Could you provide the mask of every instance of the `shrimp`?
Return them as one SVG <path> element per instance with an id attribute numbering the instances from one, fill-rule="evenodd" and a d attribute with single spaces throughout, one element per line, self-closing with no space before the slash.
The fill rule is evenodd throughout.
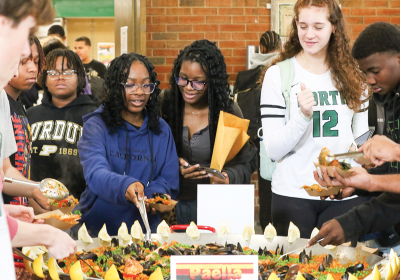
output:
<path id="1" fill-rule="evenodd" d="M 133 275 L 139 274 L 143 272 L 143 266 L 137 261 L 131 260 L 133 259 L 127 259 L 125 263 L 124 273 L 128 274 Z"/>

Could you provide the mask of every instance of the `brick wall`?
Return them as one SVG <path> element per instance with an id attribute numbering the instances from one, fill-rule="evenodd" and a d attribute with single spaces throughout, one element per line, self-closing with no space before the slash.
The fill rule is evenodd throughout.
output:
<path id="1" fill-rule="evenodd" d="M 265 7 L 271 0 L 146 0 L 147 12 L 146 36 L 147 42 L 147 55 L 155 65 L 163 88 L 168 88 L 168 81 L 174 60 L 180 50 L 193 41 L 199 39 L 208 39 L 217 43 L 225 57 L 230 82 L 233 86 L 238 71 L 245 70 L 246 46 L 251 45 L 259 45 L 260 34 L 270 29 L 270 10 Z M 385 21 L 400 24 L 400 0 L 340 0 L 347 23 L 347 30 L 353 41 L 367 25 L 377 21 Z"/>

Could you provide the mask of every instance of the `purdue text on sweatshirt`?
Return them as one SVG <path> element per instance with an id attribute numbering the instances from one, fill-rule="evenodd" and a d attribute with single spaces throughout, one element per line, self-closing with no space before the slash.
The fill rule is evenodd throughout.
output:
<path id="1" fill-rule="evenodd" d="M 83 135 L 78 144 L 78 148 L 87 184 L 87 188 L 81 197 L 80 202 L 75 209 L 82 212 L 81 224 L 84 222 L 91 236 L 96 236 L 105 222 L 109 235 L 117 235 L 118 229 L 124 221 L 129 229 L 137 219 L 140 223 L 145 233 L 145 228 L 137 207 L 125 198 L 126 189 L 134 182 L 140 182 L 145 186 L 144 193 L 148 198 L 152 198 L 154 193 L 170 194 L 173 199 L 177 196 L 179 189 L 179 175 L 178 158 L 171 130 L 164 120 L 160 119 L 161 134 L 157 135 L 147 129 L 148 119 L 146 109 L 144 113 L 145 117 L 143 124 L 139 129 L 126 122 L 124 126 L 119 127 L 114 135 L 110 133 L 101 117 L 102 106 L 98 110 L 84 117 Z M 160 222 L 160 212 L 155 215 L 148 213 L 148 219 L 153 233 Z M 153 170 L 149 184 L 147 185 L 152 168 L 153 161 Z M 149 135 L 152 149 L 152 157 L 149 142 Z M 126 143 L 128 133 L 128 146 Z M 79 225 L 74 228 L 79 229 Z"/>
<path id="2" fill-rule="evenodd" d="M 94 111 L 96 107 L 93 101 L 87 95 L 80 95 L 66 106 L 59 108 L 53 104 L 45 93 L 41 105 L 30 108 L 27 112 L 28 119 L 31 126 L 32 142 L 30 179 L 36 181 L 40 181 L 46 178 L 52 178 L 61 181 L 69 190 L 78 200 L 86 185 L 83 175 L 83 170 L 80 161 L 77 148 L 77 144 L 82 134 L 83 116 Z"/>

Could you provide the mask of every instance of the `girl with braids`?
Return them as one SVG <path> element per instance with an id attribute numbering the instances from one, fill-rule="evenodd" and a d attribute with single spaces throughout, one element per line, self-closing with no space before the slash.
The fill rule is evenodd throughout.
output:
<path id="1" fill-rule="evenodd" d="M 129 227 L 138 219 L 145 230 L 137 206 L 140 199 L 153 197 L 155 193 L 161 193 L 176 198 L 179 188 L 178 161 L 173 137 L 170 129 L 166 122 L 158 117 L 160 108 L 158 99 L 160 94 L 159 83 L 154 67 L 144 56 L 134 53 L 120 55 L 112 61 L 108 70 L 105 81 L 106 93 L 106 98 L 100 108 L 94 112 L 84 117 L 83 135 L 78 144 L 79 154 L 84 171 L 87 187 L 77 207 L 83 213 L 81 223 L 85 223 L 90 235 L 97 235 L 103 224 L 107 224 L 107 230 L 110 235 L 117 235 L 119 228 L 124 221 Z M 155 209 L 151 209 L 148 218 L 151 229 L 154 233 L 160 221 L 160 213 L 156 213 Z"/>
<path id="2" fill-rule="evenodd" d="M 344 213 L 364 201 L 364 198 L 355 198 L 339 201 L 322 201 L 317 197 L 312 197 L 299 187 L 306 185 L 310 186 L 316 183 L 313 176 L 314 165 L 321 150 L 326 146 L 334 153 L 346 153 L 354 139 L 368 131 L 367 102 L 363 102 L 368 94 L 366 82 L 350 52 L 349 39 L 345 32 L 343 15 L 335 0 L 298 0 L 294 8 L 295 15 L 291 25 L 289 37 L 277 61 L 289 60 L 294 69 L 294 77 L 291 88 L 289 104 L 286 104 L 282 93 L 280 68 L 276 64 L 266 71 L 263 83 L 261 99 L 261 111 L 265 148 L 269 157 L 277 162 L 272 179 L 272 219 L 278 235 L 286 235 L 290 220 L 297 225 L 303 238 L 309 238 L 314 227 L 320 228 L 324 222 Z M 290 114 L 287 110 L 290 106 Z"/>
<path id="3" fill-rule="evenodd" d="M 42 86 L 44 90 L 44 94 L 41 105 L 32 107 L 26 112 L 31 126 L 32 158 L 30 173 L 31 179 L 36 181 L 40 181 L 46 178 L 53 178 L 60 181 L 66 185 L 72 195 L 79 199 L 86 186 L 82 168 L 79 159 L 77 148 L 77 144 L 80 137 L 83 124 L 82 117 L 96 109 L 95 105 L 88 96 L 82 94 L 85 87 L 85 74 L 82 62 L 78 56 L 70 50 L 62 49 L 57 49 L 52 51 L 47 55 L 45 65 L 42 74 Z"/>
<path id="4" fill-rule="evenodd" d="M 200 166 L 210 166 L 220 111 L 228 112 L 242 118 L 242 114 L 237 104 L 229 98 L 229 91 L 228 76 L 223 56 L 215 44 L 207 40 L 199 40 L 184 48 L 179 54 L 175 61 L 169 83 L 172 89 L 164 92 L 162 114 L 170 126 L 176 143 L 180 167 L 180 192 L 178 196 L 179 202 L 176 207 L 178 224 L 188 224 L 192 221 L 197 222 L 197 184 L 209 184 L 211 178 L 215 184 L 243 184 L 250 183 L 251 175 L 256 167 L 256 150 L 249 142 L 245 145 L 235 158 L 226 164 L 222 172 L 226 178 L 220 179 L 202 171 L 195 171 Z"/>

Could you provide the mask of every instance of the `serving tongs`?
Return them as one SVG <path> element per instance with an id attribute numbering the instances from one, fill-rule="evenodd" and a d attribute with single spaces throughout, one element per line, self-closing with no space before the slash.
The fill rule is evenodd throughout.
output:
<path id="1" fill-rule="evenodd" d="M 281 255 L 278 259 L 278 261 L 282 259 L 284 256 L 295 253 L 296 252 L 300 252 L 308 247 L 307 246 L 306 244 L 304 247 L 301 247 L 294 250 Z M 314 245 L 310 246 L 311 247 L 318 243 L 319 243 L 323 240 L 325 239 L 323 238 L 322 238 L 317 241 L 316 242 Z"/>
<path id="2" fill-rule="evenodd" d="M 61 200 L 66 198 L 69 196 L 69 192 L 65 185 L 58 181 L 54 179 L 45 179 L 43 180 L 39 183 L 34 183 L 27 181 L 20 180 L 8 177 L 4 177 L 4 181 L 10 183 L 17 183 L 30 186 L 37 187 L 39 188 L 42 194 L 48 198 L 52 199 Z M 58 186 L 56 187 L 52 186 L 54 185 Z"/>
<path id="3" fill-rule="evenodd" d="M 325 157 L 327 158 L 325 158 L 328 164 L 334 160 L 345 159 L 350 159 L 350 158 L 354 159 L 365 156 L 364 155 L 363 152 L 347 152 L 349 153 L 335 154 L 330 154 Z"/>
<path id="4" fill-rule="evenodd" d="M 146 229 L 146 233 L 144 236 L 144 241 L 146 241 L 151 242 L 152 238 L 151 237 L 151 230 L 149 225 L 147 213 L 145 204 L 145 200 L 143 197 L 140 201 L 139 199 L 139 210 L 143 221 Z"/>

